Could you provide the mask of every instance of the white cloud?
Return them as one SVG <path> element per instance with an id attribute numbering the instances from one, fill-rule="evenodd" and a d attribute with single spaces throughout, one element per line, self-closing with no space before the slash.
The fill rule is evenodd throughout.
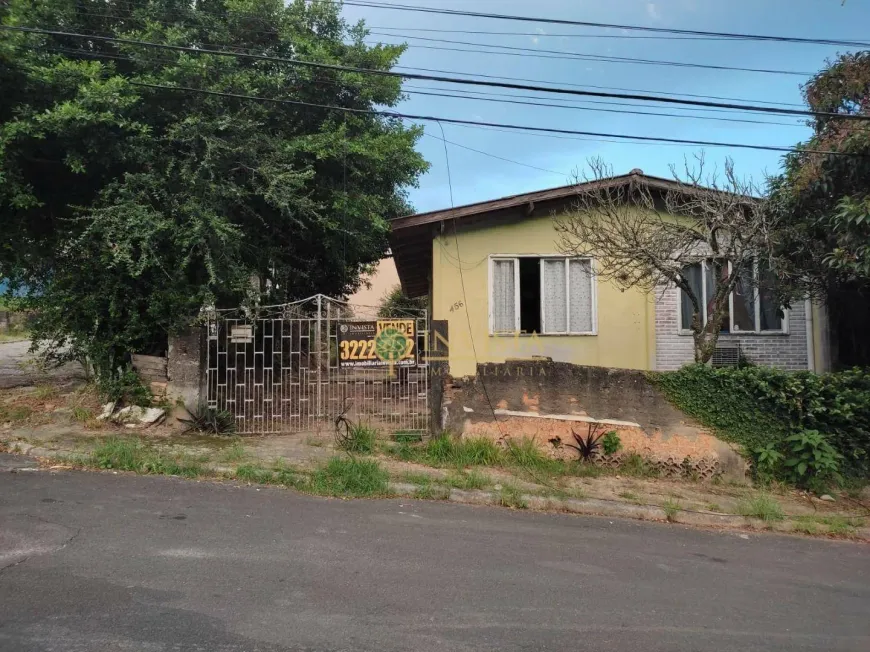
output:
<path id="1" fill-rule="evenodd" d="M 649 2 L 646 6 L 646 10 L 648 15 L 652 20 L 657 21 L 661 19 L 661 17 L 658 8 L 655 3 Z"/>

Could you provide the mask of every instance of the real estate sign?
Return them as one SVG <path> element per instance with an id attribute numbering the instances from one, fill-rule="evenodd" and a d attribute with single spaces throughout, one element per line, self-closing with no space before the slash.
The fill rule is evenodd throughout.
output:
<path id="1" fill-rule="evenodd" d="M 341 323 L 338 328 L 339 360 L 339 367 L 366 367 L 415 366 L 417 362 L 417 351 L 415 319 L 385 319 L 373 321 L 350 321 Z"/>

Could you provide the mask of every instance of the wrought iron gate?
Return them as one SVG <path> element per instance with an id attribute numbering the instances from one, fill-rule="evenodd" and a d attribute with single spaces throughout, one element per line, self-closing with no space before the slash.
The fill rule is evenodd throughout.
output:
<path id="1" fill-rule="evenodd" d="M 258 308 L 256 312 L 239 309 L 211 311 L 207 321 L 207 358 L 206 393 L 208 406 L 235 415 L 238 432 L 248 434 L 316 431 L 332 427 L 336 416 L 343 414 L 353 421 L 366 424 L 385 432 L 425 432 L 429 425 L 429 381 L 425 353 L 428 349 L 427 313 L 423 311 L 392 316 L 395 320 L 414 321 L 417 357 L 415 363 L 408 366 L 387 365 L 361 368 L 342 365 L 340 352 L 341 328 L 356 323 L 369 322 L 377 317 L 375 308 L 353 306 L 320 294 L 300 302 Z"/>

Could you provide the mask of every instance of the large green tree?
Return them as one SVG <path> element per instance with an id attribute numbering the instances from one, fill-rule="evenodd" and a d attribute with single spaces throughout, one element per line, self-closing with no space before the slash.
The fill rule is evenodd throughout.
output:
<path id="1" fill-rule="evenodd" d="M 36 337 L 59 353 L 89 357 L 104 374 L 116 368 L 128 352 L 158 347 L 167 334 L 190 323 L 206 304 L 235 305 L 246 300 L 288 301 L 317 293 L 344 295 L 358 287 L 360 273 L 386 253 L 389 218 L 408 211 L 407 194 L 427 165 L 413 147 L 421 132 L 394 119 L 367 114 L 161 88 L 157 85 L 366 110 L 402 101 L 400 79 L 319 69 L 283 62 L 150 47 L 84 38 L 0 30 L 0 276 L 27 290 L 38 315 Z M 10 0 L 0 4 L 0 24 L 97 35 L 193 48 L 243 53 L 388 71 L 403 51 L 401 46 L 366 46 L 364 25 L 347 25 L 336 3 L 274 0 Z"/>
<path id="2" fill-rule="evenodd" d="M 770 208 L 777 212 L 779 258 L 777 267 L 785 300 L 794 300 L 809 294 L 827 303 L 830 308 L 833 362 L 841 365 L 870 364 L 870 342 L 865 335 L 870 325 L 870 122 L 822 115 L 812 119 L 813 136 L 795 152 L 786 156 L 783 173 L 772 179 Z M 808 82 L 803 89 L 808 108 L 819 113 L 870 117 L 870 51 L 841 55 Z"/>

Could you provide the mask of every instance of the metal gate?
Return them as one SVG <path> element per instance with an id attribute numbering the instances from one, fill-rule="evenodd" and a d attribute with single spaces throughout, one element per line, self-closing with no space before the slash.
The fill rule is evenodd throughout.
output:
<path id="1" fill-rule="evenodd" d="M 376 308 L 354 306 L 319 294 L 299 302 L 258 308 L 254 311 L 245 309 L 215 310 L 208 314 L 206 392 L 208 406 L 234 414 L 238 432 L 243 434 L 266 433 L 312 432 L 332 427 L 336 417 L 343 414 L 355 423 L 363 423 L 384 432 L 426 432 L 429 425 L 429 380 L 425 355 L 428 348 L 428 316 L 425 310 L 392 316 L 391 319 L 414 323 L 416 359 L 403 361 L 404 367 L 387 362 L 381 367 L 375 358 L 371 367 L 354 367 L 342 362 L 342 336 L 355 324 L 367 324 L 378 318 Z"/>

